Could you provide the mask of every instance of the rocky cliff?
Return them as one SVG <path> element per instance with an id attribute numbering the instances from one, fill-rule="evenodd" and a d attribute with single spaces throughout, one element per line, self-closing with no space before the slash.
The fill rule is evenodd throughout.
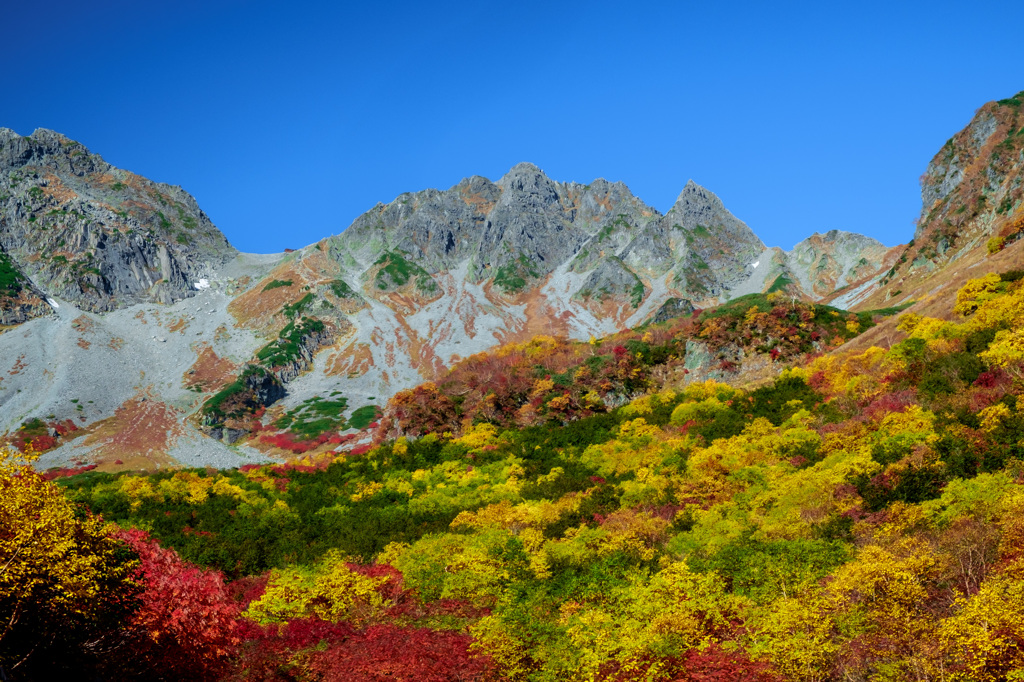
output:
<path id="1" fill-rule="evenodd" d="M 751 263 L 766 247 L 748 227 L 730 213 L 715 194 L 690 180 L 669 212 L 663 215 L 634 196 L 625 185 L 599 179 L 587 185 L 554 182 L 533 164 L 521 163 L 495 183 L 476 175 L 445 191 L 430 190 L 400 196 L 388 205 L 381 204 L 364 214 L 330 244 L 332 256 L 346 267 L 368 272 L 384 253 L 395 253 L 432 275 L 466 265 L 469 282 L 490 282 L 500 293 L 515 296 L 564 271 L 583 276 L 573 283 L 571 294 L 576 301 L 600 304 L 611 297 L 637 308 L 650 292 L 670 289 L 696 301 L 712 302 L 749 276 Z"/>
<path id="2" fill-rule="evenodd" d="M 145 301 L 169 303 L 194 294 L 196 283 L 236 253 L 189 194 L 179 188 L 157 183 L 112 166 L 80 144 L 54 132 L 40 128 L 28 137 L 0 128 L 0 247 L 23 277 L 47 297 L 66 300 L 88 311 L 107 311 Z"/>
<path id="3" fill-rule="evenodd" d="M 948 140 L 928 164 L 921 178 L 922 209 L 912 241 L 902 249 L 890 268 L 872 281 L 865 283 L 846 303 L 862 307 L 877 307 L 933 294 L 947 284 L 952 272 L 977 265 L 1015 242 L 1024 232 L 1024 117 L 1021 111 L 1024 96 L 1022 92 L 1009 98 L 987 103 L 978 110 L 966 127 Z"/>

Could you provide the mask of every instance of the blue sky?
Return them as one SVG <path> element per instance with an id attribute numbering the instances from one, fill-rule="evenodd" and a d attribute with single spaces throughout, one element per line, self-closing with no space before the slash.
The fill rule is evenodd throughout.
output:
<path id="1" fill-rule="evenodd" d="M 891 245 L 910 239 L 920 208 L 918 178 L 944 141 L 964 126 L 983 103 L 1024 90 L 1024 62 L 1008 27 L 1024 24 L 1024 2 L 625 2 L 273 3 L 230 1 L 58 2 L 5 4 L 1 53 L 5 67 L 0 124 L 24 134 L 45 126 L 78 140 L 117 166 L 188 189 L 237 248 L 258 253 L 297 248 L 345 229 L 358 214 L 405 191 L 449 187 L 470 174 L 497 179 L 518 161 L 532 161 L 555 180 L 588 182 L 598 177 L 623 181 L 646 203 L 667 212 L 689 177 L 713 191 L 768 244 L 789 247 L 813 232 L 837 228 L 865 233 Z"/>

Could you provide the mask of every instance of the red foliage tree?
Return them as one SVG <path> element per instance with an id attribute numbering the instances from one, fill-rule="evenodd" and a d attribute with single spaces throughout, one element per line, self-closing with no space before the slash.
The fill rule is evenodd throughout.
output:
<path id="1" fill-rule="evenodd" d="M 433 383 L 426 383 L 409 390 L 399 392 L 390 400 L 381 423 L 383 428 L 378 429 L 378 438 L 392 438 L 404 435 L 422 435 L 427 433 L 453 430 L 458 423 L 454 402 L 447 396 L 441 393 Z"/>
<path id="2" fill-rule="evenodd" d="M 203 680 L 216 678 L 225 668 L 228 655 L 238 642 L 236 618 L 240 609 L 231 599 L 219 572 L 202 569 L 182 560 L 173 550 L 162 548 L 144 532 L 139 530 L 119 530 L 114 534 L 139 556 L 140 562 L 135 578 L 141 585 L 138 608 L 125 627 L 125 644 L 112 653 L 107 667 L 124 675 L 147 676 L 157 674 L 165 678 Z"/>
<path id="3" fill-rule="evenodd" d="M 254 622 L 243 619 L 239 621 L 237 633 L 243 643 L 238 647 L 232 679 L 268 681 L 296 680 L 293 671 L 302 652 L 325 643 L 343 641 L 355 632 L 351 626 L 345 623 L 338 624 L 325 622 L 317 619 L 296 619 L 281 625 L 261 626 Z"/>

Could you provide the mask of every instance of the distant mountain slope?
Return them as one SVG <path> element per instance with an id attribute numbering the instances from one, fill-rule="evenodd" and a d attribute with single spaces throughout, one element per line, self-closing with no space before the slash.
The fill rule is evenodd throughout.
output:
<path id="1" fill-rule="evenodd" d="M 398 252 L 431 275 L 466 264 L 468 282 L 490 282 L 501 295 L 514 296 L 529 290 L 567 265 L 572 274 L 589 274 L 577 290 L 581 300 L 603 300 L 611 295 L 638 304 L 655 285 L 650 280 L 657 278 L 701 300 L 723 293 L 731 282 L 741 279 L 748 260 L 765 248 L 753 232 L 729 213 L 716 196 L 690 181 L 666 217 L 634 196 L 624 184 L 598 180 L 589 185 L 553 182 L 533 164 L 521 163 L 495 183 L 479 177 L 468 178 L 447 191 L 430 190 L 403 195 L 362 215 L 341 235 L 332 241 L 332 256 L 352 267 L 370 269 L 383 253 Z"/>
<path id="2" fill-rule="evenodd" d="M 43 465 L 89 460 L 113 468 L 231 461 L 367 438 L 374 414 L 397 392 L 437 377 L 458 361 L 503 343 L 523 342 L 538 334 L 586 340 L 753 293 L 784 289 L 788 298 L 817 301 L 832 289 L 879 268 L 887 250 L 875 241 L 844 233 L 817 235 L 791 253 L 768 247 L 711 192 L 690 180 L 664 216 L 633 195 L 623 183 L 597 180 L 588 185 L 552 181 L 533 164 L 521 163 L 495 182 L 474 175 L 447 190 L 423 190 L 371 208 L 342 233 L 292 253 L 264 256 L 237 254 L 186 192 L 116 169 L 58 133 L 40 130 L 27 137 L 0 130 L 0 250 L 0 323 L 22 326 L 0 338 L 0 430 L 43 429 L 60 446 L 43 456 Z M 69 419 L 77 431 L 59 427 Z"/>

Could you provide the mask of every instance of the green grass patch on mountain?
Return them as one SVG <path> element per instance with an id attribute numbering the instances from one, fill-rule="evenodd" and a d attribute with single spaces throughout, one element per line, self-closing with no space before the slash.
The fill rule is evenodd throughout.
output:
<path id="1" fill-rule="evenodd" d="M 325 432 L 344 428 L 345 421 L 344 412 L 347 407 L 347 400 L 343 397 L 326 399 L 319 396 L 315 396 L 304 401 L 297 407 L 288 411 L 273 423 L 278 429 L 287 430 L 304 440 L 313 440 Z"/>
<path id="2" fill-rule="evenodd" d="M 346 299 L 357 298 L 357 293 L 343 280 L 338 279 L 331 281 L 329 286 L 333 294 L 339 298 Z"/>
<path id="3" fill-rule="evenodd" d="M 408 283 L 410 279 L 416 278 L 416 288 L 420 291 L 426 293 L 433 293 L 437 288 L 436 284 L 427 272 L 423 268 L 409 260 L 401 252 L 385 252 L 373 264 L 381 266 L 375 278 L 375 284 L 378 289 L 384 291 L 401 287 Z"/>
<path id="4" fill-rule="evenodd" d="M 294 284 L 292 280 L 280 280 L 274 279 L 267 283 L 262 290 L 264 292 L 283 287 L 290 287 Z"/>
<path id="5" fill-rule="evenodd" d="M 282 308 L 282 313 L 285 317 L 294 318 L 301 314 L 309 308 L 315 297 L 313 293 L 308 293 L 299 300 Z"/>
<path id="6" fill-rule="evenodd" d="M 278 339 L 268 344 L 258 351 L 256 356 L 265 367 L 282 367 L 300 358 L 302 344 L 307 336 L 324 331 L 326 327 L 322 321 L 315 318 L 304 317 L 299 321 L 292 321 L 280 331 Z"/>
<path id="7" fill-rule="evenodd" d="M 530 279 L 535 279 L 540 276 L 532 260 L 524 254 L 520 254 L 516 259 L 498 268 L 493 279 L 495 285 L 502 289 L 506 293 L 518 293 L 524 289 Z"/>
<path id="8" fill-rule="evenodd" d="M 781 290 L 793 283 L 789 277 L 780 274 L 769 287 L 765 293 L 770 294 Z"/>
<path id="9" fill-rule="evenodd" d="M 643 300 L 646 289 L 642 281 L 637 278 L 637 281 L 631 289 L 630 294 L 631 304 L 634 309 L 639 307 Z"/>
<path id="10" fill-rule="evenodd" d="M 350 428 L 360 429 L 364 429 L 371 423 L 377 419 L 381 412 L 380 408 L 374 405 L 366 405 L 355 410 L 350 417 L 348 423 Z"/>
<path id="11" fill-rule="evenodd" d="M 13 297 L 18 295 L 22 289 L 25 279 L 7 254 L 0 252 L 0 296 L 6 296 Z"/>

